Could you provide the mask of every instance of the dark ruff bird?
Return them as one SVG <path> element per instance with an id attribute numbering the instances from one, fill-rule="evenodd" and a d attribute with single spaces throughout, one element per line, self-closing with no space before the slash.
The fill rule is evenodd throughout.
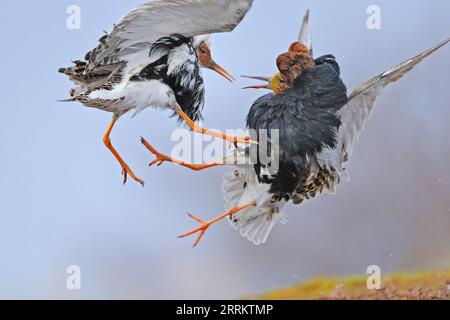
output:
<path id="1" fill-rule="evenodd" d="M 251 108 L 247 117 L 247 127 L 258 133 L 267 131 L 269 155 L 270 153 L 271 131 L 276 130 L 279 136 L 279 171 L 273 175 L 264 175 L 264 168 L 268 165 L 259 163 L 253 166 L 260 182 L 270 185 L 270 192 L 273 196 L 273 201 L 292 200 L 297 203 L 314 196 L 333 185 L 335 172 L 319 166 L 315 155 L 319 154 L 326 148 L 336 148 L 336 133 L 341 125 L 340 118 L 338 112 L 348 101 L 346 87 L 340 77 L 339 68 L 333 56 L 324 56 L 311 63 L 312 59 L 308 55 L 292 54 L 279 57 L 279 66 L 283 63 L 291 64 L 290 71 L 285 72 L 285 76 L 281 77 L 277 80 L 287 84 L 287 89 L 276 94 L 270 93 L 258 99 Z M 294 67 L 299 67 L 299 72 L 293 72 Z M 305 63 L 309 65 L 306 68 L 299 66 Z M 292 77 L 293 73 L 301 74 Z"/>

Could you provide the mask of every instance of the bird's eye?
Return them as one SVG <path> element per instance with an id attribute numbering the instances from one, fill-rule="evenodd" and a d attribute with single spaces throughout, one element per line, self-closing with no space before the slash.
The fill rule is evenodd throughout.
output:
<path id="1" fill-rule="evenodd" d="M 278 77 L 278 82 L 283 83 L 285 83 L 285 79 L 281 77 L 279 79 Z"/>
<path id="2" fill-rule="evenodd" d="M 201 48 L 200 50 L 199 48 L 200 54 L 205 55 L 207 54 L 207 51 L 203 48 Z"/>

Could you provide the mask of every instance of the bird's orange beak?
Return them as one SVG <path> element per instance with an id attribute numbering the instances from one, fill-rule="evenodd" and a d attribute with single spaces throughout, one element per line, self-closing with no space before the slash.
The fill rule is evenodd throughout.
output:
<path id="1" fill-rule="evenodd" d="M 197 54 L 199 61 L 201 67 L 205 68 L 210 69 L 216 72 L 232 83 L 236 80 L 235 79 L 231 74 L 218 64 L 216 63 L 212 57 L 211 51 L 210 47 L 206 44 L 202 44 L 197 50 Z"/>
<path id="2" fill-rule="evenodd" d="M 267 82 L 267 84 L 263 85 L 257 85 L 244 87 L 243 89 L 266 89 L 274 91 L 273 90 L 272 77 L 268 77 L 252 76 L 241 76 L 244 78 L 252 79 Z"/>
<path id="3" fill-rule="evenodd" d="M 212 59 L 211 59 L 209 64 L 207 68 L 212 70 L 216 72 L 232 83 L 237 80 L 231 75 L 231 74 L 218 64 Z"/>

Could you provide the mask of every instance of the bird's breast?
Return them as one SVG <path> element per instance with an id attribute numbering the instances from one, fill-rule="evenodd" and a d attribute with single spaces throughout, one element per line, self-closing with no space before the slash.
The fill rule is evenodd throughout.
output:
<path id="1" fill-rule="evenodd" d="M 162 81 L 158 80 L 148 80 L 150 81 L 132 82 L 128 83 L 125 89 L 126 93 L 125 98 L 125 103 L 134 106 L 134 108 L 143 109 L 150 107 L 159 108 L 173 108 L 176 101 L 174 93 L 171 87 Z"/>

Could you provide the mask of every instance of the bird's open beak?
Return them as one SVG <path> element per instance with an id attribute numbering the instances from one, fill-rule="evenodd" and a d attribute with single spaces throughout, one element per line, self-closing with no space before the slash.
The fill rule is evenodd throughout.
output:
<path id="1" fill-rule="evenodd" d="M 241 76 L 244 78 L 252 79 L 267 82 L 267 84 L 265 85 L 261 85 L 249 86 L 242 88 L 245 89 L 264 89 L 273 90 L 272 83 L 272 78 L 270 77 L 251 76 Z"/>
<path id="2" fill-rule="evenodd" d="M 216 72 L 225 78 L 232 83 L 237 80 L 232 76 L 232 75 L 218 64 L 213 60 L 211 60 L 211 62 L 208 68 Z"/>

